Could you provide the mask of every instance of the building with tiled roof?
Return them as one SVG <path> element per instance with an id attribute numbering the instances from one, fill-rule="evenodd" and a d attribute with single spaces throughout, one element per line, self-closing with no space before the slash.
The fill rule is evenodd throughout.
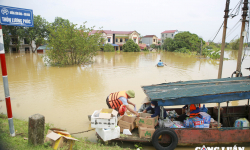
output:
<path id="1" fill-rule="evenodd" d="M 155 35 L 147 35 L 143 37 L 142 38 L 142 43 L 151 45 L 152 44 L 158 44 L 158 37 Z"/>
<path id="2" fill-rule="evenodd" d="M 132 39 L 135 43 L 139 44 L 139 33 L 136 31 L 120 31 L 104 30 L 91 30 L 93 31 L 89 33 L 90 35 L 95 33 L 98 32 L 102 32 L 102 38 L 107 39 L 105 40 L 105 44 L 107 43 L 111 44 L 115 44 L 119 46 L 115 46 L 116 50 L 122 50 L 122 46 L 125 44 L 128 39 Z"/>
<path id="3" fill-rule="evenodd" d="M 178 30 L 166 30 L 162 32 L 161 33 L 161 40 L 162 44 L 163 42 L 166 38 L 172 38 L 173 40 L 174 36 L 178 33 Z"/>

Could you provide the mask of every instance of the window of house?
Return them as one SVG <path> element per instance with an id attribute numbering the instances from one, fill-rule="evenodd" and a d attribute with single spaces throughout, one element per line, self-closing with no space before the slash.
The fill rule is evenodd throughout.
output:
<path id="1" fill-rule="evenodd" d="M 163 39 L 162 42 L 163 44 Z"/>
<path id="2" fill-rule="evenodd" d="M 155 42 L 155 39 L 153 39 L 153 42 Z"/>
<path id="3" fill-rule="evenodd" d="M 120 38 L 120 42 L 123 42 L 123 40 L 124 39 Z"/>
<path id="4" fill-rule="evenodd" d="M 135 37 L 134 42 L 136 42 L 136 38 Z"/>
<path id="5" fill-rule="evenodd" d="M 125 42 L 129 41 L 127 40 L 129 39 L 125 39 Z"/>
<path id="6" fill-rule="evenodd" d="M 166 36 L 167 38 L 167 33 Z"/>
<path id="7" fill-rule="evenodd" d="M 164 34 L 162 34 L 162 37 L 164 37 Z"/>
<path id="8" fill-rule="evenodd" d="M 122 50 L 122 46 L 121 45 L 120 50 Z"/>
<path id="9" fill-rule="evenodd" d="M 12 38 L 12 44 L 17 44 L 17 38 Z"/>
<path id="10" fill-rule="evenodd" d="M 173 38 L 173 33 L 172 36 Z"/>
<path id="11" fill-rule="evenodd" d="M 116 42 L 118 42 L 118 39 L 116 37 Z"/>
<path id="12" fill-rule="evenodd" d="M 29 42 L 27 38 L 24 38 L 24 44 L 29 44 Z"/>
<path id="13" fill-rule="evenodd" d="M 111 38 L 108 38 L 108 42 L 112 41 L 111 40 Z"/>

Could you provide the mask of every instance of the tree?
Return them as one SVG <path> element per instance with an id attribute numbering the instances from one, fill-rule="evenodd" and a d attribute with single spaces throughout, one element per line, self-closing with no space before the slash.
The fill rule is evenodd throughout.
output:
<path id="1" fill-rule="evenodd" d="M 103 49 L 105 53 L 106 52 L 114 52 L 115 51 L 114 46 L 108 43 L 106 44 L 105 44 Z"/>
<path id="2" fill-rule="evenodd" d="M 94 55 L 95 57 L 97 50 L 99 50 L 101 45 L 102 45 L 101 36 L 101 32 L 97 32 L 93 35 L 88 34 L 93 30 L 93 26 L 92 28 L 87 28 L 84 24 L 77 28 L 77 24 L 70 23 L 68 20 L 65 20 L 66 24 L 61 24 L 63 25 L 57 24 L 50 24 L 49 33 L 48 47 L 50 48 L 50 51 L 46 52 L 45 61 L 50 64 L 53 65 L 59 65 L 63 66 L 64 65 L 83 64 L 91 61 Z"/>
<path id="3" fill-rule="evenodd" d="M 126 52 L 139 52 L 140 50 L 140 49 L 139 45 L 135 43 L 132 39 L 131 39 L 127 40 L 127 41 L 123 46 L 123 51 Z"/>
<path id="4" fill-rule="evenodd" d="M 201 41 L 203 46 L 205 43 L 202 38 L 198 37 L 198 35 L 190 33 L 191 32 L 186 31 L 184 32 L 179 32 L 179 33 L 175 35 L 174 39 L 168 38 L 165 39 L 163 45 L 164 48 L 170 51 L 174 51 L 179 49 L 184 48 L 192 52 L 196 51 L 199 52 L 201 47 Z"/>
<path id="5" fill-rule="evenodd" d="M 11 41 L 12 43 L 12 44 L 16 49 L 18 52 L 20 45 L 21 42 L 20 42 L 22 38 L 21 39 L 22 35 L 23 27 L 19 26 L 2 26 L 3 36 L 4 44 L 4 48 L 7 53 L 9 51 L 10 43 Z"/>
<path id="6" fill-rule="evenodd" d="M 48 36 L 48 22 L 43 18 L 39 15 L 34 15 L 34 27 L 25 27 L 21 35 L 20 35 L 21 37 L 26 39 L 28 42 L 31 48 L 32 52 L 35 52 L 39 46 L 41 46 L 44 42 L 45 38 L 49 37 Z M 34 40 L 36 46 L 35 49 L 34 49 L 32 45 L 33 43 Z"/>

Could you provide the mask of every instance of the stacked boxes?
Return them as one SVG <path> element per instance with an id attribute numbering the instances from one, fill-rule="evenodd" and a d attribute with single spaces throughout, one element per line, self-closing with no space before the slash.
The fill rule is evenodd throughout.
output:
<path id="1" fill-rule="evenodd" d="M 205 112 L 200 112 L 200 118 L 204 120 L 204 128 L 209 128 L 211 117 L 210 115 Z"/>
<path id="2" fill-rule="evenodd" d="M 120 136 L 120 127 L 117 126 L 117 116 L 118 112 L 116 110 L 110 109 L 100 109 L 102 110 L 98 110 L 94 111 L 94 112 L 91 117 L 91 126 L 92 128 L 96 128 L 96 131 L 101 138 L 105 141 L 117 138 L 121 137 Z"/>
<path id="3" fill-rule="evenodd" d="M 155 133 L 155 128 L 154 128 L 158 123 L 158 116 L 157 116 L 153 118 L 146 118 L 146 116 L 150 116 L 153 114 L 144 113 L 140 113 L 140 117 L 136 118 L 136 124 L 138 125 L 138 129 L 140 138 L 152 138 L 154 131 Z"/>
<path id="4" fill-rule="evenodd" d="M 120 118 L 119 117 L 118 125 L 120 128 L 120 132 L 123 132 L 124 129 L 129 129 L 130 132 L 132 132 L 132 131 L 135 127 L 135 122 L 134 122 L 136 118 L 135 117 L 131 117 L 124 115 Z"/>

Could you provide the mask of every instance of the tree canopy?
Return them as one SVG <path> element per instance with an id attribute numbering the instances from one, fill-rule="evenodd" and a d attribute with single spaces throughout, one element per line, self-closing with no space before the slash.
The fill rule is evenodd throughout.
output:
<path id="1" fill-rule="evenodd" d="M 105 52 L 114 52 L 115 50 L 114 46 L 108 43 L 104 45 L 103 50 Z"/>
<path id="2" fill-rule="evenodd" d="M 174 39 L 168 38 L 165 39 L 163 45 L 164 48 L 169 51 L 174 51 L 183 48 L 185 48 L 192 52 L 198 52 L 200 50 L 201 46 L 201 41 L 203 46 L 205 43 L 202 38 L 198 37 L 198 35 L 190 33 L 191 32 L 185 31 L 185 32 L 181 32 L 175 35 Z"/>
<path id="3" fill-rule="evenodd" d="M 64 19 L 63 22 L 61 22 L 57 23 L 58 19 L 56 18 L 55 22 L 50 24 L 49 30 L 48 45 L 49 49 L 51 50 L 46 53 L 45 60 L 46 62 L 52 65 L 62 65 L 60 66 L 66 65 L 81 64 L 89 62 L 95 55 L 97 50 L 99 50 L 101 45 L 102 45 L 101 32 L 100 33 L 98 32 L 92 35 L 88 34 L 93 30 L 93 26 L 92 28 L 87 28 L 84 24 L 77 28 L 77 24 L 70 23 L 69 21 Z"/>
<path id="4" fill-rule="evenodd" d="M 123 46 L 123 51 L 126 52 L 139 52 L 140 50 L 140 49 L 139 45 L 135 43 L 132 39 L 131 39 L 127 40 L 127 41 Z"/>

